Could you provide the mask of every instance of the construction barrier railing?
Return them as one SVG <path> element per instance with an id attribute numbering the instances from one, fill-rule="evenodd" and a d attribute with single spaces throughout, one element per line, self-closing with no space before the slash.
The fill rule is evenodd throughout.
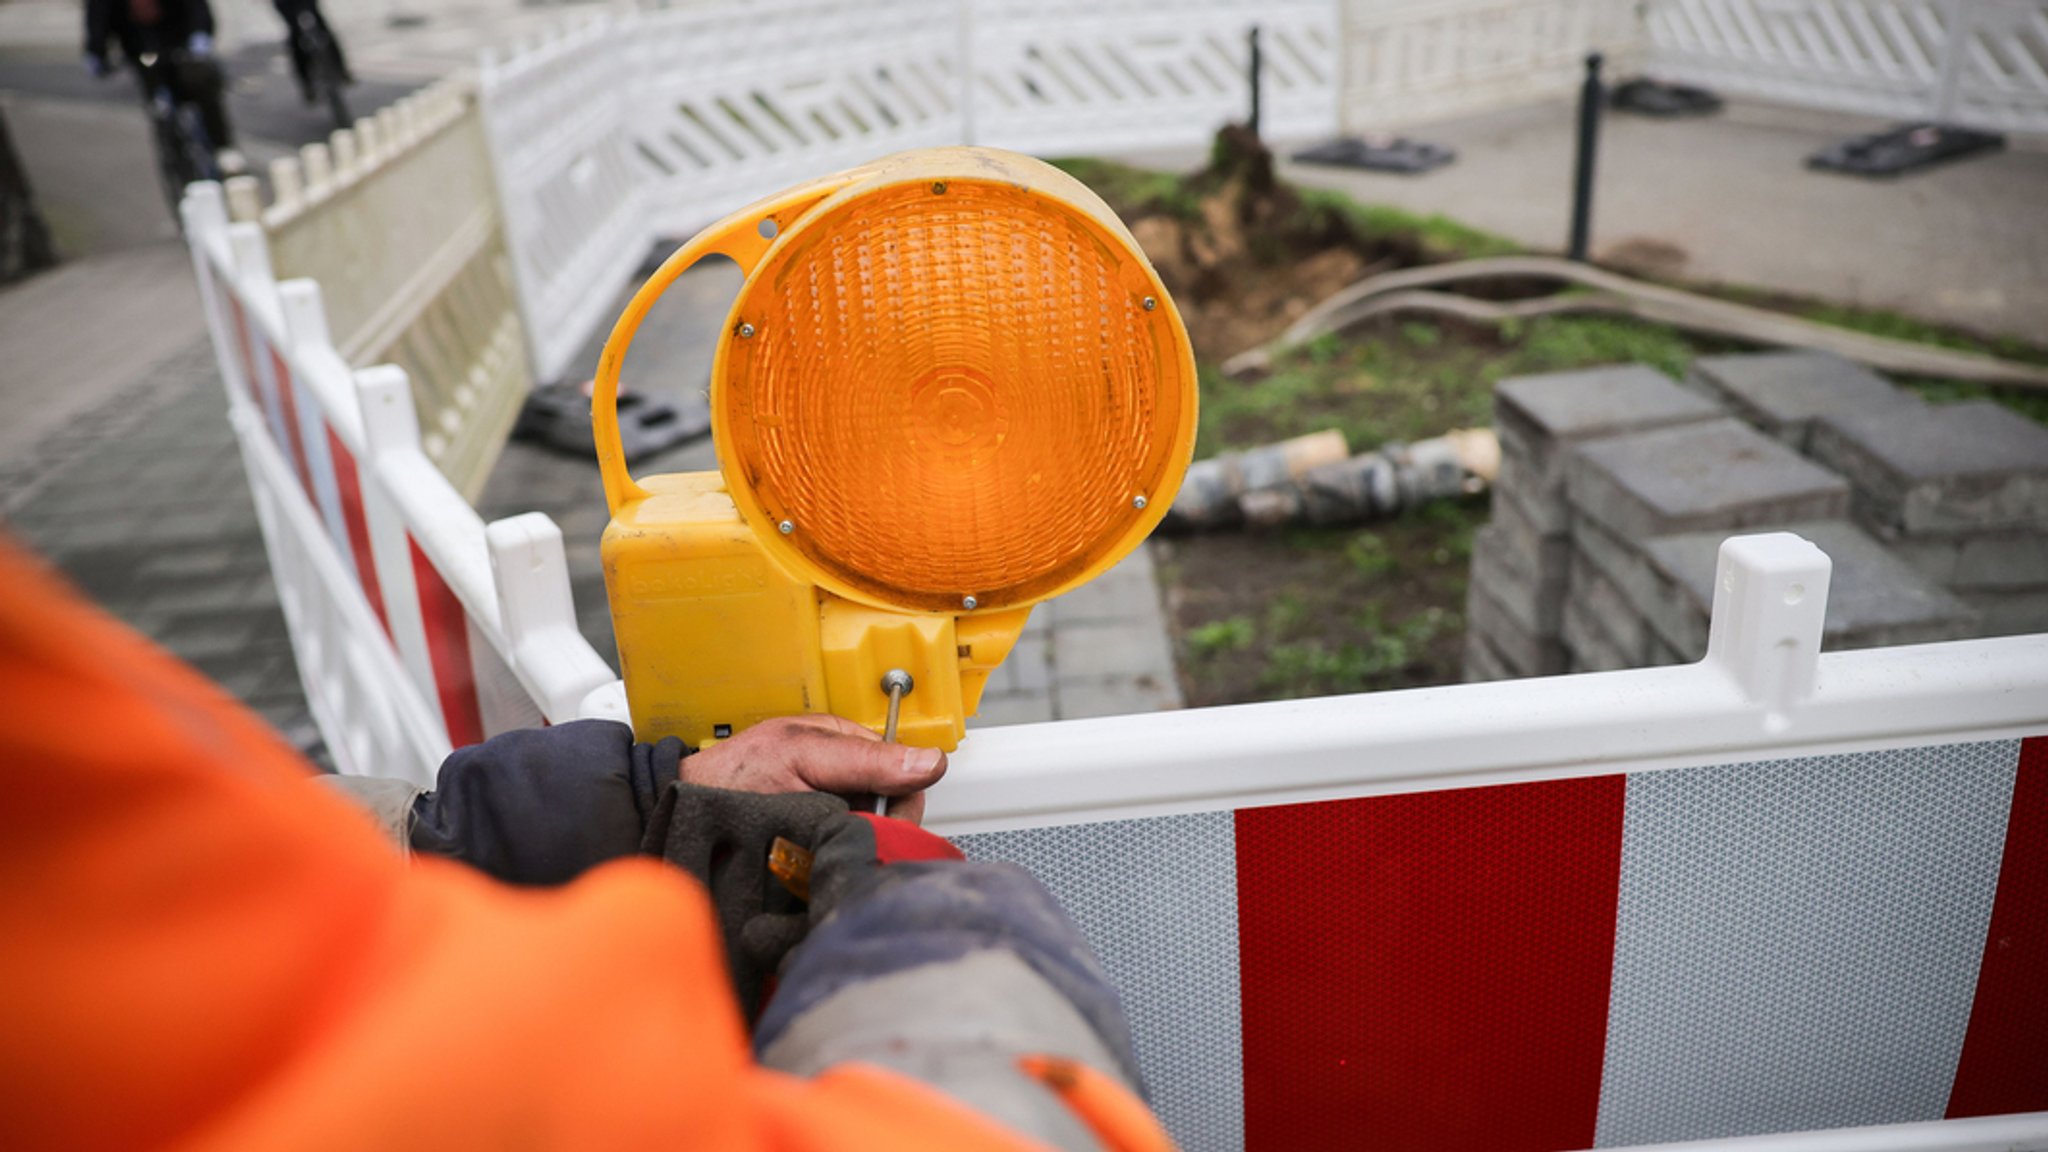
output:
<path id="1" fill-rule="evenodd" d="M 236 432 L 309 706 L 341 771 L 406 777 L 428 783 L 449 751 L 503 730 L 588 715 L 624 716 L 623 695 L 610 668 L 576 630 L 560 533 L 544 515 L 527 514 L 486 526 L 425 453 L 408 375 L 395 365 L 352 368 L 332 341 L 321 286 L 312 280 L 276 281 L 265 229 L 258 223 L 230 223 L 219 186 L 199 184 L 186 191 L 184 221 Z"/>
<path id="2" fill-rule="evenodd" d="M 270 166 L 273 203 L 264 206 L 256 179 L 245 177 L 227 182 L 230 217 L 262 225 L 277 274 L 284 279 L 308 277 L 321 283 L 335 348 L 349 365 L 397 364 L 413 381 L 425 453 L 466 497 L 478 494 L 532 384 L 526 333 L 512 278 L 493 175 L 472 78 L 460 75 L 437 83 Z"/>

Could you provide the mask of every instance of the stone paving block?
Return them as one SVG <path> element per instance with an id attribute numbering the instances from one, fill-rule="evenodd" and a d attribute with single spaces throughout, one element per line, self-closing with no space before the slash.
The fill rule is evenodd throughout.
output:
<path id="1" fill-rule="evenodd" d="M 1152 561 L 1148 549 L 1141 547 L 1102 575 L 1049 602 L 1054 624 L 1139 620 L 1159 616 L 1158 590 Z"/>
<path id="2" fill-rule="evenodd" d="M 975 715 L 967 719 L 967 726 L 971 729 L 1049 721 L 1054 718 L 1052 701 L 1048 692 L 1031 693 L 985 694 Z"/>
<path id="3" fill-rule="evenodd" d="M 1149 675 L 1091 678 L 1061 678 L 1056 686 L 1054 703 L 1056 716 L 1063 720 L 1161 711 L 1181 708 L 1182 701 L 1177 684 Z"/>
<path id="4" fill-rule="evenodd" d="M 1478 529 L 1473 538 L 1470 575 L 1471 584 L 1481 587 L 1517 620 L 1524 630 L 1537 635 L 1554 636 L 1558 632 L 1567 585 L 1569 562 L 1546 571 L 1540 563 L 1532 564 L 1512 547 L 1509 536 L 1496 525 L 1490 524 Z"/>
<path id="5" fill-rule="evenodd" d="M 1069 680 L 1095 680 L 1107 677 L 1149 675 L 1171 679 L 1174 664 L 1164 630 L 1143 620 L 1055 627 L 1052 638 L 1052 659 L 1055 679 L 1063 683 Z"/>
<path id="6" fill-rule="evenodd" d="M 1498 653 L 1517 676 L 1538 676 L 1558 674 L 1567 669 L 1567 659 L 1563 644 L 1555 637 L 1540 636 L 1522 628 L 1510 613 L 1475 583 L 1468 587 L 1466 621 L 1468 632 L 1480 635 Z"/>
<path id="7" fill-rule="evenodd" d="M 1887 410 L 1830 415 L 1815 421 L 1810 443 L 1814 457 L 1848 478 L 1856 488 L 1856 518 L 1881 535 L 1966 534 L 2003 529 L 2048 530 L 2048 429 L 1990 400 L 1981 400 L 1947 405 L 1930 405 L 1908 417 Z"/>
<path id="8" fill-rule="evenodd" d="M 1571 510 L 1561 486 L 1549 486 L 1525 456 L 1503 449 L 1494 483 L 1495 503 L 1512 502 L 1535 534 L 1550 537 L 1561 536 L 1569 529 Z"/>
<path id="9" fill-rule="evenodd" d="M 1588 442 L 1575 449 L 1569 469 L 1569 492 L 1575 515 L 1591 518 L 1624 537 L 1645 538 L 1714 529 L 1735 530 L 1846 516 L 1850 491 L 1846 482 L 1737 420 L 1723 419 Z"/>
<path id="10" fill-rule="evenodd" d="M 1923 401 L 1863 366 L 1829 353 L 1810 350 L 1703 357 L 1692 362 L 1686 384 L 1723 403 L 1735 414 L 1798 451 L 1805 451 L 1813 422 L 1820 416 L 1878 410 L 1924 408 Z"/>
<path id="11" fill-rule="evenodd" d="M 1977 612 L 1891 554 L 1881 543 L 1846 521 L 1790 524 L 1784 527 L 1819 546 L 1834 562 L 1823 634 L 1824 649 L 1835 650 L 1940 641 L 1977 635 L 1980 627 Z M 1689 660 L 1704 656 L 1706 619 L 1711 607 L 1720 546 L 1727 533 L 1709 531 L 1647 541 L 1645 552 L 1669 582 L 1670 595 L 1659 611 L 1645 612 L 1654 627 Z M 1673 612 L 1689 615 L 1695 629 L 1676 636 L 1666 627 Z"/>
<path id="12" fill-rule="evenodd" d="M 1462 679 L 1466 683 L 1490 682 L 1517 678 L 1516 674 L 1481 635 L 1468 629 L 1465 641 Z"/>
<path id="13" fill-rule="evenodd" d="M 1516 483 L 1527 507 L 1540 514 L 1542 503 L 1563 500 L 1567 456 L 1572 445 L 1592 439 L 1708 419 L 1724 414 L 1720 407 L 1645 364 L 1626 364 L 1579 371 L 1510 378 L 1499 382 L 1494 389 L 1496 433 L 1504 439 L 1504 456 L 1510 443 L 1527 464 L 1529 484 Z"/>
<path id="14" fill-rule="evenodd" d="M 1566 606 L 1563 625 L 1563 641 L 1567 651 L 1570 670 L 1574 672 L 1605 672 L 1625 670 L 1637 666 L 1637 662 L 1612 642 L 1592 620 L 1588 609 L 1575 598 Z"/>
<path id="15" fill-rule="evenodd" d="M 2015 590 L 2048 588 L 2048 531 L 2021 531 L 1960 536 L 1914 536 L 1888 541 L 1891 551 L 1934 581 L 1956 590 Z"/>
<path id="16" fill-rule="evenodd" d="M 1651 652 L 1651 629 L 1640 609 L 1581 552 L 1574 556 L 1571 574 L 1571 587 L 1566 613 L 1576 606 L 1583 626 L 1595 629 L 1603 642 L 1631 667 L 1648 665 Z M 1567 647 L 1573 647 L 1571 637 L 1565 636 Z"/>
<path id="17" fill-rule="evenodd" d="M 1571 540 L 1573 548 L 1574 578 L 1586 571 L 1596 574 L 1614 587 L 1623 599 L 1641 613 L 1665 595 L 1665 577 L 1654 567 L 1637 542 L 1625 540 L 1588 519 L 1582 519 L 1574 525 Z"/>
<path id="18" fill-rule="evenodd" d="M 1050 644 L 1046 634 L 1027 634 L 1020 636 L 1001 668 L 1011 671 L 1011 681 L 1019 692 L 1043 692 L 1049 689 L 1052 676 Z"/>
<path id="19" fill-rule="evenodd" d="M 1508 549 L 1516 554 L 1531 568 L 1555 572 L 1569 564 L 1571 542 L 1566 530 L 1547 533 L 1539 530 L 1519 501 L 1511 492 L 1497 487 L 1492 494 L 1490 526 L 1498 530 Z"/>

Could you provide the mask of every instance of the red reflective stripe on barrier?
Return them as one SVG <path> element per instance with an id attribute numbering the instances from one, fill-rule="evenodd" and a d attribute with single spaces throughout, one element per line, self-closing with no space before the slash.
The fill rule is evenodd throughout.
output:
<path id="1" fill-rule="evenodd" d="M 329 454 L 336 480 L 337 494 L 360 585 L 374 613 L 387 635 L 392 634 L 381 590 L 362 500 L 358 470 L 352 455 L 330 425 L 325 427 Z"/>
<path id="2" fill-rule="evenodd" d="M 255 363 L 244 310 L 240 302 L 232 293 L 224 293 L 232 318 L 240 361 L 243 372 L 242 385 L 245 396 L 252 402 L 261 406 L 255 381 Z"/>
<path id="3" fill-rule="evenodd" d="M 473 667 L 470 658 L 466 610 L 410 534 L 407 539 L 420 605 L 423 629 L 445 726 L 452 745 L 457 748 L 481 742 L 484 737 Z"/>
<path id="4" fill-rule="evenodd" d="M 307 450 L 301 430 L 296 409 L 295 393 L 289 367 L 272 347 L 269 354 L 287 440 L 283 447 L 294 463 L 305 494 L 317 503 L 317 493 L 311 476 Z"/>
<path id="5" fill-rule="evenodd" d="M 1948 1119 L 2048 1110 L 2048 736 L 2022 742 L 1997 890 L 1971 1014 L 1946 1113 Z"/>
<path id="6" fill-rule="evenodd" d="M 1246 810 L 1235 814 L 1246 1147 L 1257 1150 L 1328 1147 L 1536 1152 L 1591 1147 L 1598 1115 L 1618 892 L 1626 777 L 1610 776 Z"/>

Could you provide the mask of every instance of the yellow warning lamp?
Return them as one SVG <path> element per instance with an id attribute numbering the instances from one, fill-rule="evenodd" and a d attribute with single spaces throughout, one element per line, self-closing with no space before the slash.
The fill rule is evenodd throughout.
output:
<path id="1" fill-rule="evenodd" d="M 679 248 L 636 294 L 609 337 L 594 388 L 594 434 L 611 520 L 602 540 L 603 562 L 631 715 L 642 740 L 674 735 L 700 745 L 772 717 L 824 710 L 880 730 L 900 704 L 898 740 L 952 750 L 992 671 L 1011 650 L 1032 607 L 1107 570 L 1147 536 L 1170 506 L 1191 456 L 1196 420 L 1196 374 L 1186 330 L 1152 267 L 1110 208 L 1074 178 L 1024 155 L 970 147 L 907 152 L 790 189 L 734 213 Z M 629 477 L 615 414 L 619 372 L 635 332 L 657 298 L 684 271 L 711 252 L 732 258 L 746 277 L 718 343 L 709 394 L 720 472 Z"/>

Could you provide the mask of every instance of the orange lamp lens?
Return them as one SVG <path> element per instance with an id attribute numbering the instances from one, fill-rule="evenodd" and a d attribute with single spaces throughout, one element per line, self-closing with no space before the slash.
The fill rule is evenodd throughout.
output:
<path id="1" fill-rule="evenodd" d="M 1075 205 L 996 181 L 953 180 L 889 186 L 805 218 L 749 281 L 712 395 L 730 487 L 751 493 L 741 504 L 826 579 L 861 599 L 891 607 L 952 612 L 1027 604 L 1056 593 L 1128 547 L 1149 503 L 1170 498 L 1186 460 L 1185 428 L 1194 392 L 1180 323 L 1140 256 Z"/>

